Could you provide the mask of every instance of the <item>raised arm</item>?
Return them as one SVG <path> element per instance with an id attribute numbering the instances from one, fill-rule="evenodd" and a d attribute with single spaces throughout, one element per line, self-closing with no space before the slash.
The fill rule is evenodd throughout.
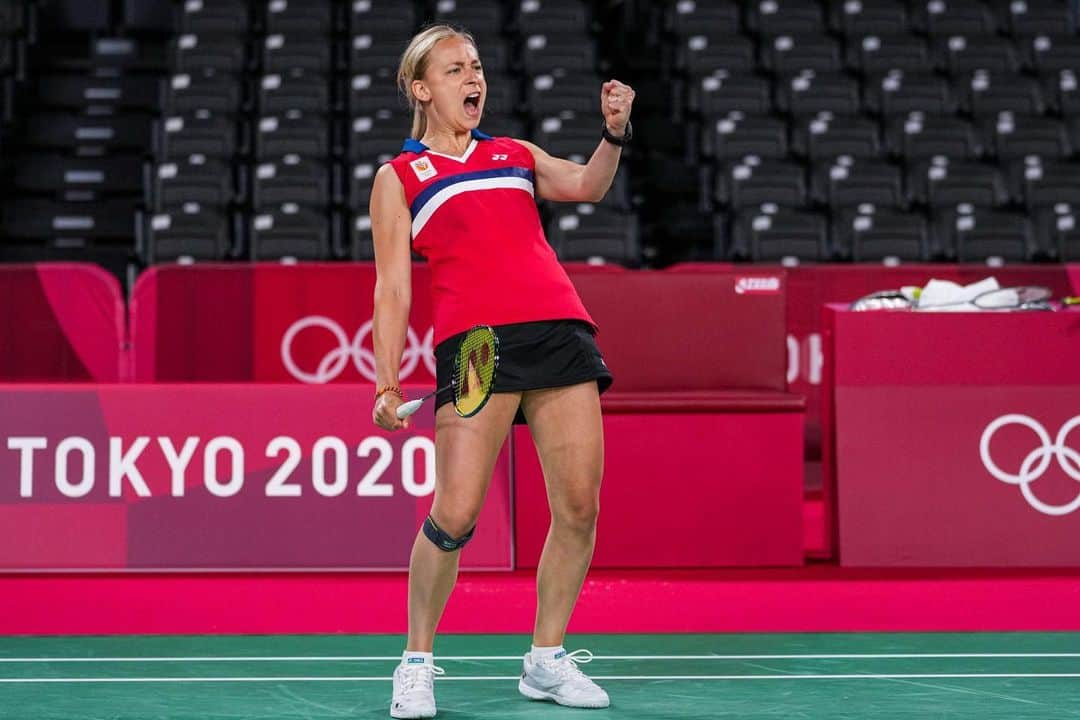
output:
<path id="1" fill-rule="evenodd" d="M 621 147 L 602 139 L 587 164 L 582 165 L 552 156 L 531 142 L 517 140 L 530 151 L 535 159 L 535 173 L 538 196 L 553 201 L 586 202 L 597 202 L 603 198 L 612 184 L 621 155 Z M 626 130 L 635 93 L 632 88 L 616 80 L 611 80 L 603 84 L 601 91 L 601 107 L 608 133 L 616 137 L 622 137 Z"/>
<path id="2" fill-rule="evenodd" d="M 408 321 L 411 304 L 411 217 L 405 199 L 403 186 L 391 166 L 385 163 L 376 174 L 371 196 L 369 213 L 371 218 L 377 276 L 374 295 L 373 338 L 377 388 L 400 387 L 399 371 L 408 331 Z M 377 399 L 373 412 L 373 421 L 380 427 L 391 430 L 409 426 L 408 418 L 403 421 L 396 418 L 395 410 L 402 401 L 402 397 L 393 392 L 385 392 Z"/>

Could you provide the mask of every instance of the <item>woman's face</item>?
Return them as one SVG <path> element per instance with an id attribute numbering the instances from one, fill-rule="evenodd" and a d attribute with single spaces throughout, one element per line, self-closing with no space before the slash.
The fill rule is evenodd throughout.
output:
<path id="1" fill-rule="evenodd" d="M 486 85 L 476 47 L 461 37 L 451 37 L 438 42 L 429 53 L 426 72 L 422 80 L 414 81 L 412 85 L 414 94 L 422 101 L 429 102 L 427 109 L 429 121 L 456 130 L 472 130 L 478 126 L 483 110 L 486 93 Z"/>

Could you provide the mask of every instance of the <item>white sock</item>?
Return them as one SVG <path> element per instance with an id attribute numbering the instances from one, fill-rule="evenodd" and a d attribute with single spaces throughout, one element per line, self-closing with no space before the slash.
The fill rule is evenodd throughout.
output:
<path id="1" fill-rule="evenodd" d="M 407 650 L 403 652 L 401 665 L 418 665 L 422 664 L 433 665 L 433 653 L 429 652 L 425 652 L 409 651 Z"/>
<path id="2" fill-rule="evenodd" d="M 540 647 L 533 645 L 531 647 L 531 654 L 534 660 L 538 660 L 548 658 L 552 658 L 561 653 L 565 653 L 563 645 L 546 647 Z"/>

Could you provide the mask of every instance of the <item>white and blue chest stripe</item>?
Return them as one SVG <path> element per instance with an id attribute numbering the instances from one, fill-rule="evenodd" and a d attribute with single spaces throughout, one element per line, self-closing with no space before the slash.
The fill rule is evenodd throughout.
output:
<path id="1" fill-rule="evenodd" d="M 457 174 L 434 182 L 417 195 L 410 206 L 412 221 L 412 234 L 415 238 L 434 214 L 443 204 L 453 197 L 468 192 L 498 189 L 515 189 L 524 191 L 534 196 L 534 174 L 529 168 L 511 166 L 473 171 Z"/>

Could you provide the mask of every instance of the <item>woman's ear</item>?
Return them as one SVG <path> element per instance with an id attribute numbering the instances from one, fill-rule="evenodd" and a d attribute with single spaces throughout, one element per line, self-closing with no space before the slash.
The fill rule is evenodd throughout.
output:
<path id="1" fill-rule="evenodd" d="M 425 83 L 421 80 L 414 80 L 411 84 L 411 89 L 415 98 L 421 102 L 429 102 L 431 99 L 431 94 Z"/>

